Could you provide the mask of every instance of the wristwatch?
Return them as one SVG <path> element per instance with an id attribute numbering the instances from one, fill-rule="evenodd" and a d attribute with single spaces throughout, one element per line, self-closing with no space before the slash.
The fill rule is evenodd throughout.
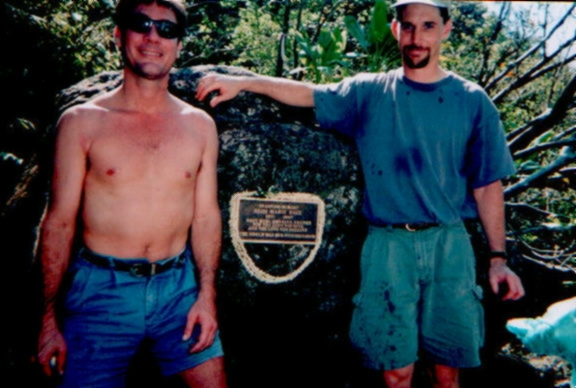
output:
<path id="1" fill-rule="evenodd" d="M 499 258 L 508 259 L 508 256 L 506 252 L 504 251 L 491 251 L 489 255 L 490 258 Z"/>

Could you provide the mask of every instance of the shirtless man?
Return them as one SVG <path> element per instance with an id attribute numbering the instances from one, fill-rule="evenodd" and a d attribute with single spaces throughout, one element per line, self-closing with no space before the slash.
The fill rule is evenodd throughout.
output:
<path id="1" fill-rule="evenodd" d="M 215 125 L 209 116 L 169 94 L 167 89 L 169 72 L 179 53 L 187 15 L 181 0 L 157 1 L 119 0 L 116 10 L 115 38 L 125 62 L 123 86 L 91 101 L 67 110 L 59 120 L 51 200 L 41 227 L 40 247 L 44 281 L 44 311 L 39 339 L 39 361 L 48 375 L 61 374 L 61 387 L 123 387 L 129 362 L 143 341 L 148 343 L 164 375 L 179 375 L 191 387 L 225 387 L 222 350 L 217 333 L 214 280 L 221 247 L 221 215 L 218 207 L 216 170 L 218 141 Z M 72 248 L 78 214 L 82 221 L 83 246 L 73 255 Z M 57 296 L 64 292 L 62 317 L 55 307 Z"/>

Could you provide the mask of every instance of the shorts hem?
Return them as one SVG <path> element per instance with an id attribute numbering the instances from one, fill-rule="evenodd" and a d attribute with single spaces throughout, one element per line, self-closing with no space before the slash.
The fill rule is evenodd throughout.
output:
<path id="1" fill-rule="evenodd" d="M 224 356 L 224 352 L 220 346 L 218 346 L 213 349 L 209 348 L 201 352 L 206 352 L 206 354 L 202 354 L 202 357 L 191 359 L 187 362 L 181 362 L 178 366 L 167 368 L 162 369 L 162 375 L 166 377 L 173 376 L 186 371 L 194 368 L 212 359 Z M 198 356 L 198 354 L 195 355 Z"/>

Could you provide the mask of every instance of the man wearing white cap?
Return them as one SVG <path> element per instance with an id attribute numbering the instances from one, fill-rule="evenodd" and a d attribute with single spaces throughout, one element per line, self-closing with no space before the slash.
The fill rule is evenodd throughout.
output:
<path id="1" fill-rule="evenodd" d="M 336 130 L 353 138 L 357 144 L 363 168 L 366 190 L 363 211 L 370 224 L 361 259 L 361 287 L 354 299 L 355 306 L 350 332 L 351 341 L 361 353 L 367 367 L 383 371 L 383 379 L 390 388 L 410 387 L 415 362 L 419 357 L 431 363 L 434 387 L 458 387 L 458 369 L 479 366 L 479 350 L 483 342 L 483 317 L 480 287 L 476 285 L 474 256 L 463 220 L 480 217 L 491 249 L 489 279 L 493 292 L 498 293 L 502 282 L 508 287 L 502 299 L 515 300 L 525 294 L 520 279 L 506 264 L 503 191 L 500 180 L 515 172 L 497 110 L 483 90 L 477 85 L 441 68 L 439 63 L 441 42 L 449 36 L 452 25 L 447 4 L 437 0 L 400 0 L 394 5 L 397 14 L 391 26 L 402 54 L 402 67 L 385 73 L 358 75 L 330 85 L 317 85 L 270 77 L 234 77 L 219 75 L 208 75 L 199 82 L 197 97 L 202 101 L 212 90 L 220 93 L 210 101 L 212 106 L 234 97 L 242 90 L 264 94 L 288 105 L 315 107 L 317 120 L 323 128 Z"/>

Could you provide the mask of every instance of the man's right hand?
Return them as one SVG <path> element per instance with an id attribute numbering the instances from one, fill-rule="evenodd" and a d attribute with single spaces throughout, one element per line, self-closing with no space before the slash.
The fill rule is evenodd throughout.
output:
<path id="1" fill-rule="evenodd" d="M 210 100 L 210 106 L 213 107 L 224 101 L 229 100 L 237 96 L 242 89 L 241 85 L 242 81 L 242 77 L 236 76 L 230 76 L 219 74 L 209 74 L 200 79 L 196 92 L 196 97 L 199 101 L 203 101 L 210 92 L 218 91 L 219 95 Z"/>
<path id="2" fill-rule="evenodd" d="M 43 324 L 39 337 L 38 350 L 38 361 L 43 368 L 44 371 L 47 376 L 52 376 L 56 372 L 61 375 L 64 373 L 64 367 L 66 359 L 67 347 L 64 339 L 58 328 L 56 323 L 51 323 L 47 324 Z M 54 363 L 53 358 L 55 359 L 55 366 Z"/>

